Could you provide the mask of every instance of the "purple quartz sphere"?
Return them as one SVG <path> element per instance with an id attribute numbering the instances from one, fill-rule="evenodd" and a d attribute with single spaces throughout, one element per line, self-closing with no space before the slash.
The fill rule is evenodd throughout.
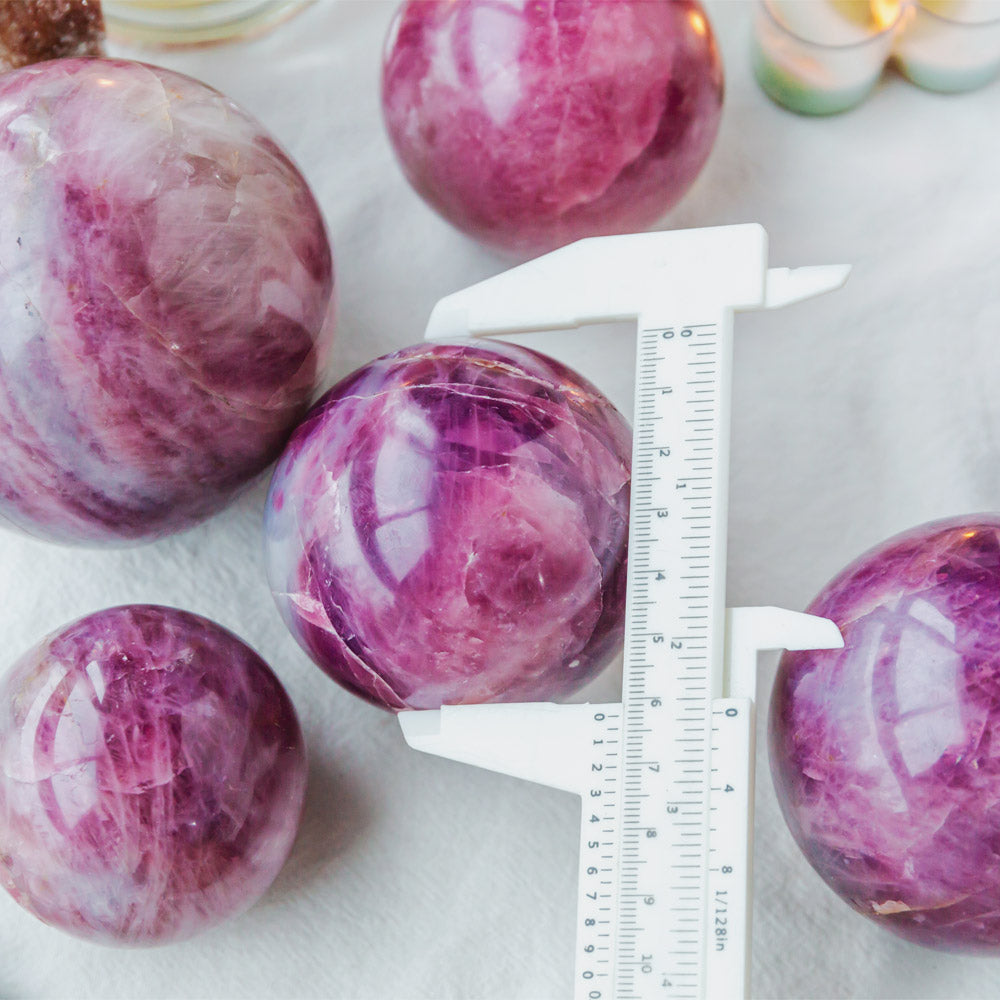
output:
<path id="1" fill-rule="evenodd" d="M 1000 953 L 1000 515 L 977 515 L 925 525 L 887 541 L 849 566 L 822 591 L 808 611 L 832 619 L 844 632 L 844 650 L 788 653 L 781 662 L 769 712 L 771 765 L 780 804 L 793 835 L 815 869 L 850 906 L 910 941 L 944 950 Z"/>
<path id="2" fill-rule="evenodd" d="M 313 394 L 328 339 L 333 284 L 331 252 L 318 206 L 299 171 L 256 121 L 218 92 L 186 76 L 130 61 L 66 59 L 26 67 L 0 77 L 0 517 L 41 538 L 65 542 L 118 544 L 155 538 L 195 523 L 221 508 L 239 488 L 276 458 Z"/>
<path id="3" fill-rule="evenodd" d="M 303 742 L 294 709 L 279 681 L 259 656 L 232 633 L 199 616 L 171 608 L 135 604 L 99 611 L 68 625 L 25 654 L 0 681 L 0 882 L 20 904 L 50 925 L 103 944 L 152 945 L 186 938 L 246 909 L 266 891 L 289 853 L 300 820 L 306 777 Z"/>
<path id="4" fill-rule="evenodd" d="M 374 361 L 345 379 L 320 400 L 294 434 L 274 473 L 266 510 L 268 574 L 280 611 L 297 640 L 325 672 L 353 692 L 388 709 L 433 708 L 448 704 L 556 698 L 569 694 L 594 676 L 616 650 L 623 630 L 627 542 L 631 436 L 625 420 L 593 385 L 550 358 L 512 344 L 457 342 L 418 345 Z"/>
<path id="5" fill-rule="evenodd" d="M 723 80 L 721 63 L 708 18 L 695 0 L 545 0 L 521 4 L 500 0 L 416 0 L 403 4 L 390 30 L 383 65 L 383 112 L 388 133 L 408 179 L 425 200 L 454 225 L 483 242 L 517 253 L 538 253 L 584 237 L 647 229 L 681 198 L 701 170 L 712 148 L 721 115 Z"/>

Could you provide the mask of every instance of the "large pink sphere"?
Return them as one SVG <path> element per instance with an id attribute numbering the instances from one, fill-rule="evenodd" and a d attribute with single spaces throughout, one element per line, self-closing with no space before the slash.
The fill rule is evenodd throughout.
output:
<path id="1" fill-rule="evenodd" d="M 304 747 L 295 712 L 281 684 L 260 657 L 233 634 L 204 618 L 171 608 L 132 605 L 96 612 L 61 629 L 24 655 L 0 681 L 0 883 L 21 904 L 45 922 L 79 936 L 106 944 L 151 945 L 185 938 L 247 908 L 268 888 L 289 853 L 300 818 L 306 779 Z"/>
<path id="2" fill-rule="evenodd" d="M 66 542 L 120 543 L 154 538 L 190 525 L 216 511 L 276 457 L 314 392 L 325 353 L 333 283 L 331 252 L 319 208 L 302 175 L 260 124 L 221 93 L 184 75 L 131 61 L 66 59 L 29 66 L 0 77 L 0 517 L 42 538 Z"/>
<path id="3" fill-rule="evenodd" d="M 976 515 L 924 525 L 889 540 L 859 558 L 825 587 L 808 611 L 833 620 L 844 634 L 843 649 L 787 653 L 782 659 L 772 697 L 770 716 L 771 767 L 781 807 L 796 840 L 819 875 L 853 908 L 889 930 L 919 944 L 947 950 L 1000 954 L 1000 515 Z"/>
<path id="4" fill-rule="evenodd" d="M 417 0 L 403 4 L 389 33 L 383 67 L 383 109 L 388 132 L 405 172 L 415 189 L 450 222 L 481 241 L 518 253 L 541 252 L 584 237 L 647 229 L 678 201 L 696 178 L 712 148 L 721 115 L 723 78 L 721 62 L 707 17 L 696 0 L 544 0 L 522 3 L 499 0 Z"/>

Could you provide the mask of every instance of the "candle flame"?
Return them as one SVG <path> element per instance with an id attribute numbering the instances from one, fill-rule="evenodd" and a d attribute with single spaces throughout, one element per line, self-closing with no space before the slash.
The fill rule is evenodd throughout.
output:
<path id="1" fill-rule="evenodd" d="M 879 30 L 883 30 L 896 22 L 899 16 L 902 0 L 870 0 L 870 6 L 872 19 Z"/>

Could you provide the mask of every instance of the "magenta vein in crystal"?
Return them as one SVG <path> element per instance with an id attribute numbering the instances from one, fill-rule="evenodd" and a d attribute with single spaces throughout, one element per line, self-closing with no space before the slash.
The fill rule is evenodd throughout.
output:
<path id="1" fill-rule="evenodd" d="M 562 697 L 579 688 L 607 662 L 621 641 L 624 611 L 631 438 L 626 422 L 594 386 L 552 359 L 507 343 L 421 344 L 373 362 L 348 377 L 321 399 L 294 434 L 274 473 L 266 511 L 268 573 L 280 611 L 296 638 L 324 670 L 349 689 L 388 709 L 427 708 L 453 703 Z"/>

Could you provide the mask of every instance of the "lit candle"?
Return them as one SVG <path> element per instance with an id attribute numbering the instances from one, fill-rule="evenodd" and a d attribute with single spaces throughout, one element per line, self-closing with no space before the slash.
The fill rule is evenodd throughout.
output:
<path id="1" fill-rule="evenodd" d="M 807 114 L 828 114 L 845 110 L 856 105 L 872 90 L 892 49 L 893 36 L 900 19 L 902 7 L 900 0 L 762 0 L 758 5 L 755 24 L 754 68 L 759 84 L 771 98 L 790 109 Z"/>
<path id="2" fill-rule="evenodd" d="M 895 59 L 902 73 L 918 85 L 935 91 L 954 92 L 970 90 L 985 84 L 1000 73 L 1000 0 L 924 0 L 909 9 L 895 45 Z"/>

